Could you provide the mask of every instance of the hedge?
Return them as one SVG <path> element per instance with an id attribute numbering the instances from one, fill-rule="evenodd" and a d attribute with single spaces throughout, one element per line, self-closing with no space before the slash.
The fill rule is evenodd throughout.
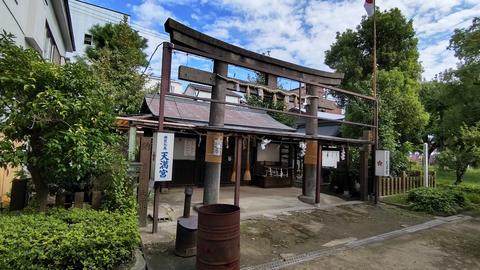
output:
<path id="1" fill-rule="evenodd" d="M 139 245 L 139 236 L 136 217 L 132 214 L 78 209 L 67 210 L 53 209 L 46 213 L 16 214 L 0 214 L 0 269 L 111 269 L 132 259 L 133 252 Z"/>
<path id="2" fill-rule="evenodd" d="M 412 209 L 418 211 L 422 211 L 437 214 L 456 214 L 461 210 L 469 205 L 469 201 L 463 192 L 455 189 L 431 188 L 422 187 L 410 191 L 407 196 L 407 201 Z"/>

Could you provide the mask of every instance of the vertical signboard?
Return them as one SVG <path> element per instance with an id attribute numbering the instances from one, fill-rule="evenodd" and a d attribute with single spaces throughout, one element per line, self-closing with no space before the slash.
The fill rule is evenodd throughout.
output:
<path id="1" fill-rule="evenodd" d="M 155 182 L 160 181 L 171 181 L 172 179 L 173 164 L 174 142 L 174 133 L 156 132 L 153 137 L 152 148 L 152 170 L 151 174 Z"/>
<path id="2" fill-rule="evenodd" d="M 376 150 L 375 171 L 375 175 L 378 176 L 390 176 L 390 152 L 386 150 Z"/>

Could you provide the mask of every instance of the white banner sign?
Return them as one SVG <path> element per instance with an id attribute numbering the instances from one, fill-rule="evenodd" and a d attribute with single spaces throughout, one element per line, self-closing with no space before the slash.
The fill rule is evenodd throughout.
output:
<path id="1" fill-rule="evenodd" d="M 153 137 L 152 150 L 152 173 L 154 181 L 171 181 L 172 179 L 173 164 L 174 142 L 174 133 L 164 133 L 156 132 Z"/>
<path id="2" fill-rule="evenodd" d="M 184 140 L 184 151 L 183 155 L 186 157 L 195 157 L 196 144 L 196 140 L 195 139 L 187 138 L 185 139 Z"/>
<path id="3" fill-rule="evenodd" d="M 375 175 L 378 176 L 390 176 L 390 152 L 386 150 L 376 150 L 375 171 Z"/>

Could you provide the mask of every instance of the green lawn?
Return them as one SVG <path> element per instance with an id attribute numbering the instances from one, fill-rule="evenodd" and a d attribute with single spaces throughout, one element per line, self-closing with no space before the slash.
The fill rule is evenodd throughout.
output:
<path id="1" fill-rule="evenodd" d="M 437 180 L 437 184 L 454 184 L 456 178 L 455 176 L 455 172 L 448 171 L 444 171 L 439 169 L 436 169 Z M 469 169 L 466 173 L 465 175 L 462 183 L 465 184 L 479 185 L 480 187 L 480 168 L 475 168 L 477 169 Z"/>

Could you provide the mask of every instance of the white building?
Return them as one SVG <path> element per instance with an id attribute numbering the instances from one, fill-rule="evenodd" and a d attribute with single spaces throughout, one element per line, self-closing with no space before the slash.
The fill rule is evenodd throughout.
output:
<path id="1" fill-rule="evenodd" d="M 80 56 L 84 55 L 87 46 L 92 45 L 93 38 L 89 31 L 94 25 L 104 25 L 108 23 L 119 23 L 126 18 L 128 22 L 130 17 L 128 14 L 102 7 L 92 4 L 76 0 L 68 0 L 69 3 L 72 20 L 73 31 L 75 39 L 76 48 L 75 52 L 68 54 L 70 58 L 74 59 L 75 56 Z"/>
<path id="2" fill-rule="evenodd" d="M 152 75 L 151 75 L 146 78 L 145 87 L 145 89 L 160 89 L 161 81 L 161 77 Z M 170 80 L 170 87 L 169 92 L 177 94 L 183 94 L 182 84 L 178 81 L 174 80 Z"/>
<path id="3" fill-rule="evenodd" d="M 202 85 L 190 83 L 186 88 L 183 94 L 191 96 L 194 96 L 202 98 L 211 98 L 211 94 L 212 88 L 209 86 Z M 226 93 L 226 97 L 225 101 L 227 102 L 234 103 L 240 103 L 240 101 L 242 97 L 241 95 L 233 91 L 227 90 Z"/>
<path id="4" fill-rule="evenodd" d="M 41 54 L 43 58 L 52 62 L 59 64 L 65 63 L 66 59 L 66 53 L 71 52 L 75 50 L 75 45 L 71 22 L 68 0 L 32 0 L 28 1 L 22 0 L 3 0 L 0 4 L 0 15 L 1 21 L 0 25 L 1 29 L 13 34 L 17 45 L 26 48 L 32 48 Z"/>

